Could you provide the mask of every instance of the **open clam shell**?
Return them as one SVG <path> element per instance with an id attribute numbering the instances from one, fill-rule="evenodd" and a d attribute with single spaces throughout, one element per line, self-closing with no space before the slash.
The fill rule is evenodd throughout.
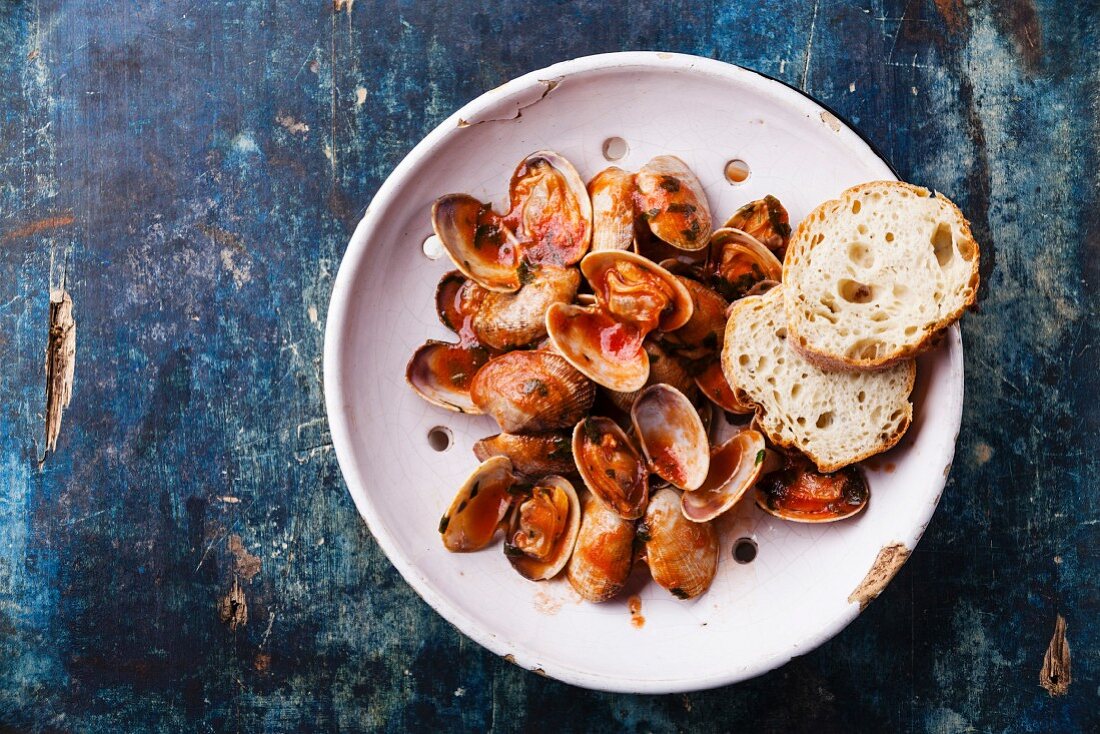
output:
<path id="1" fill-rule="evenodd" d="M 687 289 L 674 275 L 655 263 L 630 251 L 611 250 L 590 253 L 581 263 L 581 271 L 592 287 L 598 303 L 617 320 L 634 325 L 645 334 L 652 330 L 671 331 L 680 328 L 692 318 L 693 302 Z"/>
<path id="2" fill-rule="evenodd" d="M 584 492 L 580 498 L 582 513 L 580 528 L 572 556 L 566 567 L 566 576 L 573 589 L 585 600 L 598 603 L 611 599 L 623 588 L 629 578 L 633 560 L 633 550 L 635 535 L 635 522 L 624 519 L 616 512 L 594 497 L 591 492 Z"/>
<path id="3" fill-rule="evenodd" d="M 649 496 L 648 470 L 642 457 L 622 430 L 612 419 L 604 417 L 591 417 L 578 422 L 572 436 L 572 451 L 577 468 L 586 486 L 598 499 L 627 520 L 637 519 L 643 515 Z"/>
<path id="4" fill-rule="evenodd" d="M 832 522 L 852 517 L 865 509 L 870 500 L 870 490 L 862 469 L 857 466 L 850 466 L 831 474 L 820 473 L 808 460 L 799 457 L 791 457 L 783 470 L 769 474 L 756 484 L 756 504 L 771 515 L 790 521 L 808 523 L 821 523 Z"/>
<path id="5" fill-rule="evenodd" d="M 776 197 L 768 195 L 761 199 L 753 201 L 739 208 L 722 227 L 741 230 L 758 240 L 771 251 L 782 251 L 788 243 L 791 235 L 788 212 Z"/>
<path id="6" fill-rule="evenodd" d="M 718 565 L 719 545 L 716 531 L 710 523 L 698 523 L 687 520 L 681 512 L 679 493 L 672 489 L 661 489 L 654 493 L 647 508 L 644 521 L 638 528 L 638 533 L 645 543 L 646 561 L 653 580 L 679 599 L 695 598 L 706 592 L 713 580 Z"/>
<path id="7" fill-rule="evenodd" d="M 512 292 L 520 288 L 521 282 L 518 270 L 520 252 L 518 243 L 501 218 L 489 206 L 466 194 L 448 194 L 436 200 L 432 208 L 432 224 L 434 230 L 457 269 L 489 291 Z"/>
<path id="8" fill-rule="evenodd" d="M 553 348 L 574 367 L 594 382 L 608 389 L 623 392 L 636 391 L 645 385 L 650 369 L 649 358 L 644 348 L 644 334 L 631 324 L 619 322 L 597 305 L 588 307 L 557 303 L 548 308 L 546 319 L 547 332 Z"/>
<path id="9" fill-rule="evenodd" d="M 696 491 L 684 493 L 681 497 L 681 509 L 684 517 L 693 522 L 708 522 L 732 508 L 754 485 L 766 466 L 765 459 L 767 455 L 763 435 L 752 429 L 745 429 L 711 451 L 710 468 L 706 479 Z"/>
<path id="10" fill-rule="evenodd" d="M 478 466 L 460 488 L 447 512 L 441 518 L 439 529 L 445 547 L 451 552 L 467 552 L 479 550 L 487 546 L 492 540 L 507 513 L 512 501 L 510 490 L 515 481 L 510 460 L 504 457 L 493 457 Z"/>
<path id="11" fill-rule="evenodd" d="M 481 367 L 489 361 L 490 354 L 486 349 L 477 345 L 452 344 L 435 340 L 430 340 L 415 351 L 406 368 L 406 380 L 416 393 L 429 402 L 452 411 L 477 415 L 482 412 L 471 397 L 470 388 L 474 378 Z"/>
<path id="12" fill-rule="evenodd" d="M 527 579 L 537 581 L 553 578 L 564 568 L 573 552 L 580 528 L 581 508 L 574 486 L 561 476 L 552 475 L 543 478 L 532 487 L 528 496 L 518 499 L 513 511 L 504 550 L 512 566 Z"/>
<path id="13" fill-rule="evenodd" d="M 528 270 L 528 282 L 515 293 L 484 292 L 477 309 L 470 318 L 470 328 L 480 343 L 499 350 L 507 350 L 528 345 L 546 336 L 546 312 L 552 303 L 569 303 L 575 298 L 580 281 L 580 274 L 576 269 L 545 265 Z"/>
<path id="14" fill-rule="evenodd" d="M 517 167 L 512 177 L 510 188 L 511 209 L 506 219 L 520 241 L 524 257 L 534 263 L 568 266 L 579 262 L 589 248 L 592 235 L 592 206 L 586 187 L 573 165 L 561 155 L 553 151 L 543 150 L 527 156 Z"/>
<path id="15" fill-rule="evenodd" d="M 723 228 L 715 231 L 711 237 L 708 268 L 716 276 L 712 282 L 729 301 L 736 300 L 761 281 L 782 281 L 782 264 L 770 250 L 752 236 L 738 229 Z"/>
<path id="16" fill-rule="evenodd" d="M 571 366 L 563 357 L 548 351 L 532 350 L 509 352 L 491 360 L 480 369 L 470 384 L 470 395 L 474 404 L 483 412 L 495 418 L 503 431 L 510 433 L 536 432 L 571 426 L 587 413 L 595 398 L 595 386 L 586 377 Z"/>
<path id="17" fill-rule="evenodd" d="M 639 207 L 651 230 L 659 239 L 681 250 L 693 251 L 705 248 L 712 229 L 712 221 L 707 197 L 699 180 L 681 159 L 670 155 L 662 155 L 651 159 L 638 173 L 635 178 L 638 195 Z"/>
<path id="18" fill-rule="evenodd" d="M 634 244 L 634 174 L 613 166 L 598 173 L 588 184 L 588 191 L 591 199 L 593 216 L 592 251 L 611 250 L 630 250 Z"/>
<path id="19" fill-rule="evenodd" d="M 631 420 L 646 459 L 652 472 L 679 488 L 689 490 L 697 489 L 707 477 L 710 464 L 710 450 L 706 429 L 691 402 L 679 391 L 669 385 L 657 384 L 643 390 L 636 399 L 631 410 Z"/>
<path id="20" fill-rule="evenodd" d="M 502 433 L 478 440 L 473 447 L 473 452 L 479 461 L 484 461 L 493 456 L 506 456 L 512 461 L 514 472 L 527 477 L 539 477 L 552 474 L 572 474 L 577 470 L 572 458 L 571 433 L 561 432 L 549 432 L 536 434 L 516 434 Z"/>

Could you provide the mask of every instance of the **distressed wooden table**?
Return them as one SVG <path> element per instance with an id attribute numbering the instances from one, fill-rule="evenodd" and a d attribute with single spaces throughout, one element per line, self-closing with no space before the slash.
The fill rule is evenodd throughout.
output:
<path id="1" fill-rule="evenodd" d="M 1100 731 L 1100 495 L 1097 491 L 1097 285 L 1100 274 L 1100 19 L 1085 3 L 1018 0 L 851 0 L 846 2 L 634 3 L 615 11 L 598 3 L 507 2 L 486 13 L 476 2 L 63 2 L 7 0 L 0 10 L 0 730 L 96 732 L 407 730 L 716 731 Z M 968 212 L 984 251 L 981 309 L 965 321 L 967 388 L 964 424 L 948 489 L 922 543 L 884 595 L 834 641 L 753 682 L 688 696 L 630 697 L 581 691 L 519 669 L 466 640 L 413 594 L 376 547 L 345 491 L 327 433 L 319 368 L 327 299 L 348 236 L 379 183 L 416 141 L 460 104 L 520 73 L 579 54 L 645 48 L 689 52 L 747 65 L 806 90 L 852 120 L 908 179 L 946 191 Z"/>

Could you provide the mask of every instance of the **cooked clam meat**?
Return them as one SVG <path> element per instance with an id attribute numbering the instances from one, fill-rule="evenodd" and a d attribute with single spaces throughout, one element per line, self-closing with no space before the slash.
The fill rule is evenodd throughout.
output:
<path id="1" fill-rule="evenodd" d="M 648 473 L 644 460 L 623 431 L 613 420 L 603 417 L 590 417 L 579 422 L 574 429 L 572 444 L 574 460 L 587 488 L 601 501 L 625 519 L 637 519 L 644 513 L 649 494 Z"/>
<path id="2" fill-rule="evenodd" d="M 569 481 L 559 476 L 547 476 L 534 485 L 529 495 L 519 500 L 513 512 L 513 520 L 504 550 L 514 568 L 523 576 L 531 580 L 544 580 L 554 577 L 562 570 L 572 554 L 580 527 L 581 509 L 575 490 Z"/>
<path id="3" fill-rule="evenodd" d="M 800 457 L 788 457 L 786 467 L 763 478 L 756 484 L 756 503 L 760 508 L 777 517 L 790 521 L 810 523 L 832 522 L 853 516 L 866 508 L 870 495 L 867 480 L 861 468 L 853 465 L 831 474 L 820 473 L 807 459 Z"/>
<path id="4" fill-rule="evenodd" d="M 519 246 L 513 234 L 491 207 L 466 194 L 451 194 L 439 198 L 434 204 L 432 210 L 433 229 L 457 268 L 464 274 L 488 290 L 504 292 L 515 292 L 521 285 L 518 269 L 520 258 Z"/>
<path id="5" fill-rule="evenodd" d="M 481 346 L 453 344 L 430 340 L 415 351 L 406 367 L 406 381 L 421 397 L 438 406 L 451 410 L 464 413 L 477 414 L 482 412 L 471 397 L 470 388 L 476 374 L 489 360 L 489 352 Z"/>

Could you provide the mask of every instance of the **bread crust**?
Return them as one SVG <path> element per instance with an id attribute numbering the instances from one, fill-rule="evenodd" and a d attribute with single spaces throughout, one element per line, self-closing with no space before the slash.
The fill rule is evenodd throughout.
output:
<path id="1" fill-rule="evenodd" d="M 946 329 L 961 318 L 964 312 L 975 305 L 980 281 L 980 246 L 973 236 L 970 223 L 959 208 L 949 199 L 938 192 L 901 181 L 873 181 L 857 185 L 846 190 L 837 198 L 822 203 L 800 222 L 791 238 L 783 264 L 783 283 L 791 283 L 793 262 L 803 251 L 807 252 L 814 246 L 809 243 L 809 229 L 832 208 L 846 208 L 848 202 L 866 192 L 888 188 L 907 189 L 920 197 L 934 197 L 948 206 L 959 222 L 960 237 L 973 248 L 974 256 L 971 262 L 971 274 L 967 285 L 971 294 L 960 306 L 931 325 L 924 328 L 919 340 L 873 358 L 855 358 L 814 348 L 799 331 L 791 312 L 797 308 L 790 290 L 785 291 L 784 306 L 787 312 L 788 328 L 794 348 L 809 361 L 823 369 L 841 369 L 855 371 L 874 371 L 886 369 L 917 356 L 933 347 Z"/>

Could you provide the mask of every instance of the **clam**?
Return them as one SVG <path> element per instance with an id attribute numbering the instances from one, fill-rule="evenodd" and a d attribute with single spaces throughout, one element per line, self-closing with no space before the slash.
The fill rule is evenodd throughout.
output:
<path id="1" fill-rule="evenodd" d="M 711 237 L 708 268 L 714 275 L 712 282 L 729 301 L 742 297 L 759 282 L 768 280 L 779 282 L 782 276 L 782 264 L 771 251 L 752 236 L 738 229 L 723 228 L 715 231 Z"/>
<path id="2" fill-rule="evenodd" d="M 473 327 L 473 321 L 486 295 L 491 293 L 457 270 L 446 272 L 437 285 L 435 298 L 437 313 L 442 324 L 458 335 L 462 344 L 470 344 L 478 342 Z"/>
<path id="3" fill-rule="evenodd" d="M 664 331 L 679 328 L 691 318 L 693 306 L 686 288 L 666 270 L 635 253 L 618 250 L 607 250 L 589 254 L 581 263 L 581 271 L 593 289 L 596 304 L 592 306 L 555 304 L 547 311 L 547 332 L 556 349 L 576 368 L 602 386 L 618 392 L 630 392 L 643 388 L 649 375 L 649 359 L 642 345 L 646 334 L 655 329 Z"/>
<path id="4" fill-rule="evenodd" d="M 695 383 L 700 391 L 712 402 L 725 410 L 735 414 L 749 414 L 754 412 L 755 406 L 750 402 L 744 402 L 739 397 L 737 391 L 733 389 L 724 373 L 719 360 L 715 358 L 710 361 L 694 378 Z"/>
<path id="5" fill-rule="evenodd" d="M 675 486 L 687 490 L 695 490 L 707 479 L 710 463 L 709 444 L 705 427 L 691 402 L 679 391 L 669 385 L 657 384 L 643 390 L 636 399 L 631 410 L 632 423 L 651 471 Z"/>
<path id="6" fill-rule="evenodd" d="M 643 347 L 644 334 L 632 325 L 618 321 L 597 305 L 587 306 L 553 304 L 547 312 L 546 325 L 551 344 L 570 364 L 596 383 L 609 389 L 621 392 L 635 391 L 645 385 L 650 370 L 649 359 Z"/>
<path id="7" fill-rule="evenodd" d="M 617 167 L 609 167 L 596 175 L 587 185 L 592 205 L 593 222 L 591 251 L 595 252 L 603 250 L 630 250 L 634 243 L 634 175 Z"/>
<path id="8" fill-rule="evenodd" d="M 566 567 L 566 576 L 573 589 L 584 599 L 591 602 L 603 602 L 615 596 L 626 583 L 631 571 L 635 533 L 635 523 L 627 520 L 595 498 L 592 493 L 586 491 L 580 499 L 582 511 L 580 527 L 573 553 Z"/>
<path id="9" fill-rule="evenodd" d="M 718 565 L 719 547 L 717 534 L 711 523 L 698 523 L 687 520 L 681 512 L 679 493 L 672 489 L 661 489 L 654 493 L 645 512 L 645 519 L 638 529 L 638 534 L 645 544 L 646 561 L 654 581 L 680 599 L 694 598 L 706 592 L 714 577 Z"/>
<path id="10" fill-rule="evenodd" d="M 495 418 L 503 431 L 510 433 L 538 432 L 572 425 L 587 413 L 595 398 L 595 387 L 585 376 L 576 370 L 561 356 L 547 351 L 534 350 L 509 352 L 493 359 L 480 369 L 470 384 L 470 397 L 479 409 Z"/>
<path id="11" fill-rule="evenodd" d="M 579 262 L 589 248 L 592 235 L 592 205 L 583 181 L 571 163 L 562 156 L 552 151 L 543 150 L 533 153 L 520 162 L 512 177 L 510 188 L 511 210 L 505 219 L 521 242 L 524 258 L 533 263 L 566 266 Z"/>
<path id="12" fill-rule="evenodd" d="M 776 197 L 769 195 L 763 198 L 749 203 L 739 208 L 722 227 L 741 230 L 757 239 L 770 250 L 777 251 L 784 249 L 789 241 L 791 233 L 788 213 Z"/>
<path id="13" fill-rule="evenodd" d="M 687 519 L 697 523 L 710 521 L 732 508 L 756 482 L 767 467 L 765 460 L 767 454 L 763 435 L 752 429 L 744 429 L 722 444 L 712 449 L 710 457 L 710 468 L 705 480 L 696 491 L 684 493 L 681 497 L 681 512 Z"/>
<path id="14" fill-rule="evenodd" d="M 666 332 L 680 328 L 692 318 L 693 304 L 687 288 L 673 275 L 657 264 L 635 253 L 624 251 L 602 251 L 589 254 L 581 263 L 581 271 L 593 289 L 598 304 L 619 321 L 634 324 L 644 335 L 655 329 Z"/>
<path id="15" fill-rule="evenodd" d="M 645 340 L 643 347 L 648 356 L 649 372 L 645 387 L 656 384 L 667 384 L 677 389 L 690 399 L 694 399 L 697 388 L 694 379 L 678 357 L 665 351 L 659 344 L 651 340 Z M 607 394 L 612 403 L 622 411 L 629 412 L 640 391 L 622 392 L 607 390 Z"/>
<path id="16" fill-rule="evenodd" d="M 527 477 L 537 477 L 553 474 L 570 474 L 576 471 L 572 456 L 571 435 L 564 432 L 550 432 L 538 434 L 515 434 L 503 433 L 481 439 L 474 444 L 473 451 L 478 460 L 483 461 L 493 456 L 506 456 L 511 460 L 514 472 Z"/>
<path id="17" fill-rule="evenodd" d="M 449 194 L 437 199 L 432 208 L 432 221 L 433 229 L 457 268 L 464 274 L 488 290 L 502 292 L 515 292 L 521 285 L 519 271 L 520 253 L 517 239 L 491 207 L 466 194 Z"/>
<path id="18" fill-rule="evenodd" d="M 722 345 L 727 321 L 726 313 L 729 303 L 715 291 L 693 279 L 681 276 L 676 276 L 690 295 L 693 305 L 692 316 L 685 324 L 665 337 L 668 342 L 688 348 L 701 348 L 712 351 L 720 349 Z"/>
<path id="19" fill-rule="evenodd" d="M 515 481 L 510 460 L 504 457 L 493 457 L 478 466 L 460 488 L 447 512 L 442 516 L 439 527 L 444 546 L 451 552 L 466 552 L 479 550 L 487 546 L 492 540 L 503 520 L 512 502 L 511 489 Z"/>
<path id="20" fill-rule="evenodd" d="M 639 207 L 651 230 L 659 239 L 681 250 L 694 251 L 705 247 L 711 232 L 712 222 L 706 195 L 698 179 L 682 160 L 674 156 L 662 155 L 651 159 L 638 173 L 635 178 L 638 195 Z"/>
<path id="21" fill-rule="evenodd" d="M 533 267 L 524 271 L 528 280 L 519 291 L 512 293 L 491 292 L 485 293 L 470 320 L 470 327 L 480 343 L 499 350 L 507 350 L 528 345 L 546 336 L 546 312 L 552 303 L 569 303 L 574 299 L 580 282 L 580 273 L 574 268 L 564 268 L 547 265 Z"/>
<path id="22" fill-rule="evenodd" d="M 764 477 L 756 484 L 756 502 L 759 507 L 770 514 L 783 519 L 797 522 L 814 523 L 832 522 L 854 516 L 865 509 L 869 501 L 869 487 L 865 476 L 858 466 L 850 466 L 831 474 L 821 473 L 804 457 L 789 457 L 785 468 Z"/>
<path id="23" fill-rule="evenodd" d="M 644 513 L 648 498 L 648 470 L 642 457 L 620 427 L 608 417 L 591 417 L 578 422 L 572 436 L 572 452 L 578 470 L 586 486 L 598 499 L 627 520 L 637 519 Z"/>
<path id="24" fill-rule="evenodd" d="M 472 399 L 470 389 L 474 378 L 482 366 L 489 361 L 489 351 L 477 345 L 452 344 L 434 340 L 430 340 L 415 351 L 406 368 L 406 381 L 421 397 L 438 406 L 462 413 L 477 414 L 482 412 Z"/>
<path id="25" fill-rule="evenodd" d="M 563 569 L 573 552 L 580 526 L 581 510 L 575 489 L 569 481 L 560 476 L 552 475 L 543 478 L 531 488 L 530 494 L 518 500 L 513 513 L 504 550 L 512 566 L 527 579 L 537 581 L 553 578 Z"/>

